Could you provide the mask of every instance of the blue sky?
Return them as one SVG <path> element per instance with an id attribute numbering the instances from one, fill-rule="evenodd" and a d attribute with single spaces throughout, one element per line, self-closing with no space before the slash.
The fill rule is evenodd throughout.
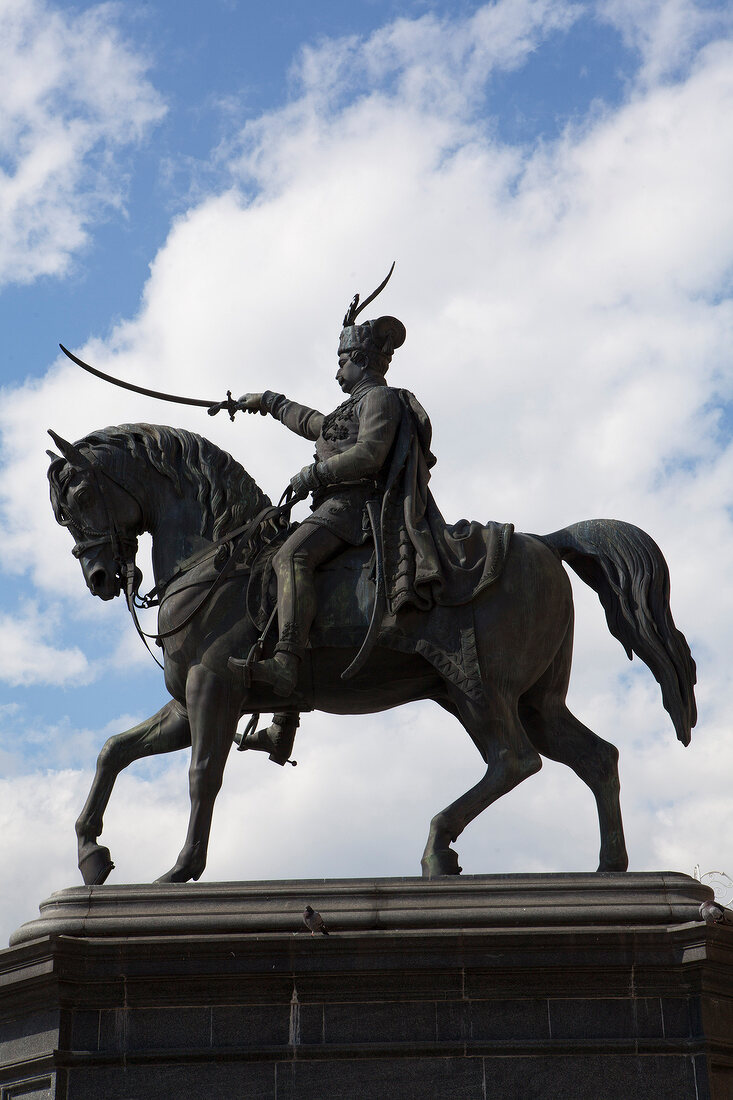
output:
<path id="1" fill-rule="evenodd" d="M 40 365 L 29 373 L 42 373 L 62 328 L 69 341 L 107 333 L 116 320 L 135 313 L 151 259 L 164 242 L 173 216 L 182 213 L 200 188 L 223 189 L 232 184 L 228 163 L 211 154 L 249 119 L 288 102 L 299 82 L 293 72 L 301 46 L 333 36 L 367 35 L 390 19 L 431 13 L 442 17 L 474 11 L 480 5 L 379 3 L 313 5 L 274 4 L 255 14 L 249 4 L 212 0 L 203 19 L 200 2 L 181 0 L 173 10 L 161 3 L 118 5 L 115 23 L 150 65 L 148 77 L 166 105 L 166 114 L 151 132 L 149 140 L 120 152 L 119 172 L 127 174 L 124 212 L 99 218 L 85 247 L 75 255 L 69 277 L 7 286 L 0 301 L 0 323 L 9 336 L 5 360 L 14 378 L 29 370 L 30 357 Z M 520 70 L 492 73 L 479 109 L 487 125 L 509 143 L 521 145 L 554 138 L 568 123 L 583 119 L 594 102 L 618 103 L 633 65 L 634 51 L 624 48 L 619 32 L 608 26 L 602 34 L 590 11 L 579 9 L 577 17 L 564 33 L 555 33 L 526 59 Z M 14 323 L 19 312 L 28 310 L 35 322 L 26 329 Z M 99 5 L 65 5 L 69 13 L 93 9 Z"/>
<path id="2" fill-rule="evenodd" d="M 160 674 L 133 636 L 124 607 L 93 600 L 48 507 L 45 467 L 46 426 L 74 439 L 103 424 L 155 419 L 198 430 L 232 451 L 273 497 L 309 455 L 271 421 L 220 422 L 110 390 L 57 357 L 59 340 L 105 369 L 156 388 L 205 396 L 273 387 L 323 409 L 338 403 L 333 351 L 343 310 L 356 290 L 369 291 L 395 256 L 398 266 L 383 307 L 405 319 L 409 340 L 392 368 L 432 414 L 438 458 L 433 487 L 445 515 L 511 519 L 521 530 L 549 530 L 595 515 L 616 515 L 650 530 L 671 562 L 674 611 L 700 665 L 700 726 L 686 754 L 675 741 L 652 679 L 609 638 L 595 596 L 579 587 L 573 708 L 586 723 L 619 746 L 632 867 L 730 868 L 729 852 L 705 827 L 711 803 L 722 824 L 733 825 L 724 774 L 733 757 L 728 738 L 731 513 L 730 376 L 733 144 L 733 34 L 728 6 L 680 0 L 610 0 L 599 4 L 533 0 L 474 3 L 244 4 L 235 0 L 107 5 L 0 0 L 0 70 L 6 118 L 0 122 L 0 328 L 3 334 L 0 507 L 0 821 L 6 839 L 0 869 L 9 887 L 0 918 L 7 935 L 50 890 L 77 882 L 73 828 L 103 739 L 157 709 L 167 699 Z M 233 757 L 217 811 L 208 878 L 415 873 L 430 816 L 478 778 L 478 760 L 465 735 L 424 704 L 372 721 L 305 718 L 296 753 L 303 765 L 284 774 L 263 758 Z M 595 864 L 594 808 L 571 773 L 549 766 L 469 829 L 458 845 L 466 871 L 587 869 Z M 187 807 L 184 758 L 143 763 L 121 781 L 106 820 L 121 881 L 146 880 L 166 870 L 182 841 Z M 324 821 L 311 845 L 294 842 L 299 812 L 316 803 Z M 238 839 L 266 815 L 266 837 L 250 852 Z"/>

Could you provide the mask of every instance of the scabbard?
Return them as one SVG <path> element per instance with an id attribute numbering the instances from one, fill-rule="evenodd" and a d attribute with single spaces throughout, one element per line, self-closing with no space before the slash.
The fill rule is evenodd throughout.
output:
<path id="1" fill-rule="evenodd" d="M 359 672 L 366 663 L 376 643 L 386 607 L 386 587 L 384 569 L 383 544 L 381 526 L 381 498 L 371 498 L 365 503 L 375 549 L 375 598 L 368 630 L 360 649 L 353 661 L 341 675 L 341 680 L 349 680 Z"/>

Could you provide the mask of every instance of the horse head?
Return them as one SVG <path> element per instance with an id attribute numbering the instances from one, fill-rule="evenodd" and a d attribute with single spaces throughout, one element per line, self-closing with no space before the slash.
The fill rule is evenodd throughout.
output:
<path id="1" fill-rule="evenodd" d="M 171 574 L 182 560 L 246 522 L 271 502 L 240 464 L 211 442 L 189 431 L 159 425 L 129 424 L 95 431 L 74 445 L 50 431 L 61 455 L 48 452 L 52 460 L 48 471 L 53 509 L 57 522 L 69 529 L 75 541 L 73 553 L 79 559 L 89 591 L 107 601 L 120 594 L 126 579 L 131 577 L 139 533 L 149 531 L 153 537 L 153 563 L 157 583 Z"/>
<path id="2" fill-rule="evenodd" d="M 69 530 L 74 540 L 73 554 L 79 560 L 87 586 L 92 594 L 106 601 L 120 594 L 126 576 L 133 569 L 138 536 L 142 529 L 143 507 L 133 490 L 108 469 L 95 448 L 89 445 L 75 445 L 49 430 L 63 457 L 48 451 L 51 462 L 48 472 L 52 505 L 57 522 Z"/>

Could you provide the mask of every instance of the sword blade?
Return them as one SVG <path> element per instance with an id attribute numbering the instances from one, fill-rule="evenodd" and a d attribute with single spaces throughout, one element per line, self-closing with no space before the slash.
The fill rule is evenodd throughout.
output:
<path id="1" fill-rule="evenodd" d="M 58 345 L 67 357 L 84 370 L 112 384 L 149 397 L 176 403 L 198 406 L 207 408 L 221 403 L 216 401 L 186 397 L 169 394 L 144 387 L 116 378 L 93 367 L 83 361 L 67 349 L 62 343 Z"/>

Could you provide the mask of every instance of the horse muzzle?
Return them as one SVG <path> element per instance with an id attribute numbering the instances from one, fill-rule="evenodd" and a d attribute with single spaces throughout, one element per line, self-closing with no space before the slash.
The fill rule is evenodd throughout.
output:
<path id="1" fill-rule="evenodd" d="M 91 594 L 103 600 L 108 601 L 118 596 L 122 589 L 122 578 L 116 566 L 111 567 L 100 559 L 99 553 L 79 555 L 79 559 L 86 584 Z"/>
<path id="2" fill-rule="evenodd" d="M 87 579 L 87 585 L 92 595 L 96 596 L 105 601 L 108 601 L 118 596 L 122 589 L 122 581 L 119 575 L 111 576 L 104 568 L 96 567 Z"/>

